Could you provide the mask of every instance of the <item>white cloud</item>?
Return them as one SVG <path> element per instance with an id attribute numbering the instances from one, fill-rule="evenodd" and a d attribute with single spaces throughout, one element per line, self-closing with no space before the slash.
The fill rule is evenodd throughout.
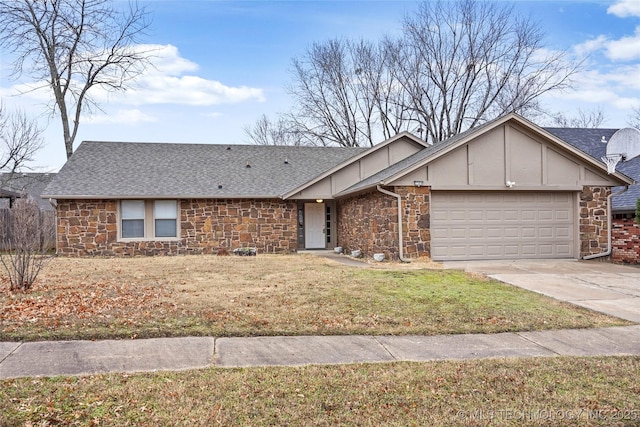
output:
<path id="1" fill-rule="evenodd" d="M 125 92 L 111 93 L 100 87 L 93 87 L 88 94 L 97 104 L 110 103 L 116 103 L 139 106 L 153 104 L 170 104 L 196 106 L 207 106 L 248 102 L 264 102 L 265 98 L 263 89 L 246 86 L 229 86 L 219 81 L 201 77 L 193 74 L 200 69 L 197 64 L 182 57 L 177 47 L 170 45 L 138 45 L 135 50 L 150 52 L 152 65 L 145 70 L 142 75 L 138 76 L 129 88 Z M 15 85 L 7 89 L 3 89 L 3 94 L 12 95 L 20 95 L 37 101 L 46 102 L 51 101 L 51 93 L 46 83 L 36 82 L 28 82 Z"/>
<path id="2" fill-rule="evenodd" d="M 122 109 L 112 114 L 98 115 L 94 115 L 83 117 L 83 122 L 87 124 L 121 124 L 132 125 L 143 122 L 156 122 L 157 118 L 144 113 L 138 109 L 126 110 Z"/>
<path id="3" fill-rule="evenodd" d="M 227 86 L 218 81 L 205 79 L 197 76 L 183 76 L 179 77 L 163 75 L 152 75 L 150 76 L 141 76 L 133 87 L 127 91 L 121 102 L 134 105 L 155 104 L 174 104 L 198 106 L 207 106 L 231 103 L 238 103 L 248 101 L 257 101 L 261 102 L 265 100 L 264 94 L 262 89 L 241 86 L 237 87 Z"/>
<path id="4" fill-rule="evenodd" d="M 613 40 L 606 43 L 606 55 L 611 59 L 615 61 L 628 61 L 640 58 L 640 27 L 636 27 L 634 35 L 620 38 L 619 40 Z"/>
<path id="5" fill-rule="evenodd" d="M 177 47 L 172 45 L 147 45 L 138 45 L 136 50 L 142 52 L 146 52 L 151 56 L 152 68 L 148 69 L 146 74 L 155 74 L 177 76 L 186 72 L 196 72 L 199 68 L 199 65 L 181 56 Z"/>
<path id="6" fill-rule="evenodd" d="M 608 75 L 608 81 L 616 85 L 620 90 L 628 93 L 632 91 L 640 91 L 640 64 L 634 64 L 622 67 L 616 67 L 607 73 Z"/>
<path id="7" fill-rule="evenodd" d="M 637 26 L 633 35 L 622 37 L 616 40 L 613 40 L 604 35 L 599 35 L 598 37 L 587 40 L 572 47 L 574 53 L 579 57 L 585 57 L 600 51 L 609 59 L 613 61 L 632 61 L 640 58 L 640 26 Z"/>
<path id="8" fill-rule="evenodd" d="M 588 40 L 584 42 L 573 46 L 573 50 L 578 57 L 583 57 L 600 50 L 605 48 L 606 44 L 608 40 L 606 36 L 601 35 L 593 39 Z"/>
<path id="9" fill-rule="evenodd" d="M 607 13 L 615 15 L 619 17 L 640 16 L 640 2 L 637 0 L 619 0 L 614 4 L 607 9 Z"/>
<path id="10" fill-rule="evenodd" d="M 139 50 L 150 52 L 153 66 L 148 68 L 142 75 L 138 77 L 131 88 L 127 90 L 125 95 L 119 98 L 120 102 L 131 105 L 160 104 L 171 104 L 197 106 L 206 106 L 254 101 L 263 102 L 265 97 L 262 89 L 245 86 L 228 86 L 219 81 L 203 78 L 192 73 L 200 69 L 197 64 L 182 57 L 177 47 L 170 45 L 140 45 Z"/>
<path id="11" fill-rule="evenodd" d="M 0 93 L 1 97 L 23 97 L 28 98 L 32 101 L 35 101 L 41 103 L 47 103 L 51 101 L 53 97 L 48 85 L 46 82 L 29 82 L 25 83 L 19 83 L 6 88 L 1 88 Z"/>
<path id="12" fill-rule="evenodd" d="M 640 65 L 625 67 L 616 67 L 585 71 L 574 77 L 574 90 L 554 94 L 550 97 L 561 101 L 575 102 L 576 107 L 582 108 L 591 105 L 603 106 L 606 113 L 615 110 L 629 110 L 640 103 Z M 608 117 L 613 120 L 617 117 Z"/>

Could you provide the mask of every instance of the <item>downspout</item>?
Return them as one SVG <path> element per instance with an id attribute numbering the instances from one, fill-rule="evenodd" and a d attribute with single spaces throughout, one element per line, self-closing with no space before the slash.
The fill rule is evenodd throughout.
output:
<path id="1" fill-rule="evenodd" d="M 403 255 L 403 238 L 402 215 L 402 198 L 400 195 L 384 189 L 379 185 L 377 185 L 377 190 L 382 193 L 397 198 L 398 210 L 398 221 L 399 243 L 399 257 L 400 261 L 405 262 L 411 262 L 411 259 L 405 259 Z"/>
<path id="2" fill-rule="evenodd" d="M 58 249 L 57 243 L 58 245 L 58 238 L 57 240 L 58 235 L 57 216 L 57 200 L 55 199 L 49 198 L 48 200 L 49 204 L 53 207 L 54 214 L 55 234 L 55 248 L 56 256 L 58 253 L 57 249 Z"/>
<path id="3" fill-rule="evenodd" d="M 629 188 L 628 184 L 621 190 L 615 193 L 611 193 L 607 198 L 607 209 L 608 231 L 608 247 L 607 251 L 600 253 L 589 255 L 582 257 L 583 260 L 589 260 L 602 257 L 609 256 L 612 252 L 612 198 L 619 195 L 625 193 Z"/>

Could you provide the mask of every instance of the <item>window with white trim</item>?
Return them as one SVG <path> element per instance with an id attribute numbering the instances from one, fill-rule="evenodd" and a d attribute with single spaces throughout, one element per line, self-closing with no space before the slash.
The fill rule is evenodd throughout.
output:
<path id="1" fill-rule="evenodd" d="M 154 204 L 155 237 L 177 237 L 177 202 L 174 200 L 157 200 Z"/>
<path id="2" fill-rule="evenodd" d="M 142 200 L 123 200 L 121 203 L 121 211 L 122 225 L 121 234 L 122 238 L 143 238 L 145 229 L 145 202 Z"/>
<path id="3" fill-rule="evenodd" d="M 179 208 L 177 200 L 122 200 L 120 203 L 120 223 L 119 238 L 125 239 L 144 240 L 152 240 L 177 239 L 179 235 L 178 210 Z"/>

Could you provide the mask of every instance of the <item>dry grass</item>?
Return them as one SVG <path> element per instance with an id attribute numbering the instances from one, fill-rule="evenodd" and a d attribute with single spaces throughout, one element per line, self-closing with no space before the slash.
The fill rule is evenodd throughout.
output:
<path id="1" fill-rule="evenodd" d="M 89 259 L 56 258 L 46 266 L 32 291 L 26 294 L 9 292 L 5 283 L 0 292 L 0 340 L 85 339 L 198 335 L 225 336 L 343 334 L 410 334 L 479 333 L 547 329 L 595 327 L 628 324 L 622 321 L 565 304 L 491 280 L 458 272 L 423 268 L 430 264 L 383 264 L 375 268 L 353 268 L 311 255 L 269 256 L 227 257 L 204 256 Z"/>
<path id="2" fill-rule="evenodd" d="M 30 425 L 207 426 L 307 425 L 312 426 L 442 426 L 509 426 L 532 425 L 559 426 L 637 426 L 640 422 L 640 358 L 634 357 L 604 358 L 548 358 L 377 364 L 369 365 L 315 366 L 292 368 L 210 369 L 186 372 L 131 375 L 117 374 L 66 378 L 5 380 L 0 383 L 0 426 Z"/>

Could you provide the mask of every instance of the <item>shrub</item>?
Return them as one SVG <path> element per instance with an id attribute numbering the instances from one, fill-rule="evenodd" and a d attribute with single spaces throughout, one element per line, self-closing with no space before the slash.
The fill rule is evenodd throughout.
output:
<path id="1" fill-rule="evenodd" d="M 4 250 L 0 252 L 0 261 L 8 275 L 11 291 L 20 290 L 25 291 L 30 289 L 45 262 L 51 257 L 45 253 L 49 242 L 43 242 L 42 225 L 40 211 L 37 203 L 33 199 L 23 198 L 16 201 L 6 217 L 7 222 L 2 243 Z"/>

